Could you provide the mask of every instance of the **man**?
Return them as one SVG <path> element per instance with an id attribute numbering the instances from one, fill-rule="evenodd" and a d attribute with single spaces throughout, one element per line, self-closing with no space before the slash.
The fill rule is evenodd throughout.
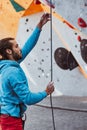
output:
<path id="1" fill-rule="evenodd" d="M 42 100 L 54 91 L 54 87 L 53 82 L 49 82 L 49 83 L 47 86 L 45 91 L 36 93 L 32 93 L 29 89 L 28 83 L 25 75 L 22 69 L 19 64 L 19 63 L 23 61 L 24 59 L 33 48 L 37 42 L 38 39 L 42 28 L 44 24 L 46 24 L 50 19 L 50 15 L 48 14 L 44 14 L 41 18 L 41 19 L 34 31 L 30 38 L 27 41 L 21 51 L 17 43 L 14 38 L 7 38 L 0 40 L 0 104 L 1 108 L 0 113 L 0 124 L 1 130 L 23 130 L 23 126 L 22 119 L 23 114 L 26 110 L 27 109 L 26 105 L 31 105 L 39 102 Z"/>

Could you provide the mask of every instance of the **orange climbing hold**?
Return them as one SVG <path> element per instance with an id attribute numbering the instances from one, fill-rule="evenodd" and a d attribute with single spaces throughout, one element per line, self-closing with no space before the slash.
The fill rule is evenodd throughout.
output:
<path id="1" fill-rule="evenodd" d="M 80 17 L 79 19 L 78 17 L 78 25 L 83 28 L 87 27 L 87 25 L 85 21 Z"/>

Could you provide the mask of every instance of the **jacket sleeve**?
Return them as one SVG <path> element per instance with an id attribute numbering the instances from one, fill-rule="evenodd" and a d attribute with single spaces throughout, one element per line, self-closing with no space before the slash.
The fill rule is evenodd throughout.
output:
<path id="1" fill-rule="evenodd" d="M 22 75 L 24 74 L 21 73 L 21 71 L 19 71 L 16 69 L 17 70 L 14 69 L 12 74 L 10 76 L 9 81 L 11 86 L 13 90 L 17 96 L 21 101 L 22 102 L 27 105 L 31 105 L 39 102 L 44 99 L 47 95 L 48 94 L 44 91 L 36 93 L 32 93 L 29 89 L 29 88 L 26 77 Z"/>
<path id="2" fill-rule="evenodd" d="M 19 63 L 23 61 L 24 59 L 30 52 L 36 44 L 40 35 L 41 30 L 37 27 L 36 27 L 32 34 L 28 39 L 24 45 L 21 51 L 22 51 L 22 59 L 18 61 Z"/>

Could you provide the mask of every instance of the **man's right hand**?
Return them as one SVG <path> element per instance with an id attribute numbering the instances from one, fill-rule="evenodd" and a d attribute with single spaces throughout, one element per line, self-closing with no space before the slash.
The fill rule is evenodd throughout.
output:
<path id="1" fill-rule="evenodd" d="M 44 13 L 41 18 L 40 21 L 37 26 L 41 29 L 43 26 L 44 25 L 49 21 L 51 20 L 51 15 L 48 13 Z"/>
<path id="2" fill-rule="evenodd" d="M 44 91 L 46 91 L 48 95 L 53 93 L 54 89 L 54 83 L 53 82 L 49 82 L 49 84 L 47 86 L 46 90 Z"/>

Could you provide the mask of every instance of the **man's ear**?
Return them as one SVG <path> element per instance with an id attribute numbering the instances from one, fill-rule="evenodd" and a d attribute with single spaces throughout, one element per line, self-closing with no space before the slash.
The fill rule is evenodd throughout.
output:
<path id="1" fill-rule="evenodd" d="M 0 55 L 0 59 L 2 59 L 2 55 Z"/>
<path id="2" fill-rule="evenodd" d="M 6 49 L 6 53 L 10 55 L 12 54 L 12 50 L 10 49 Z"/>

